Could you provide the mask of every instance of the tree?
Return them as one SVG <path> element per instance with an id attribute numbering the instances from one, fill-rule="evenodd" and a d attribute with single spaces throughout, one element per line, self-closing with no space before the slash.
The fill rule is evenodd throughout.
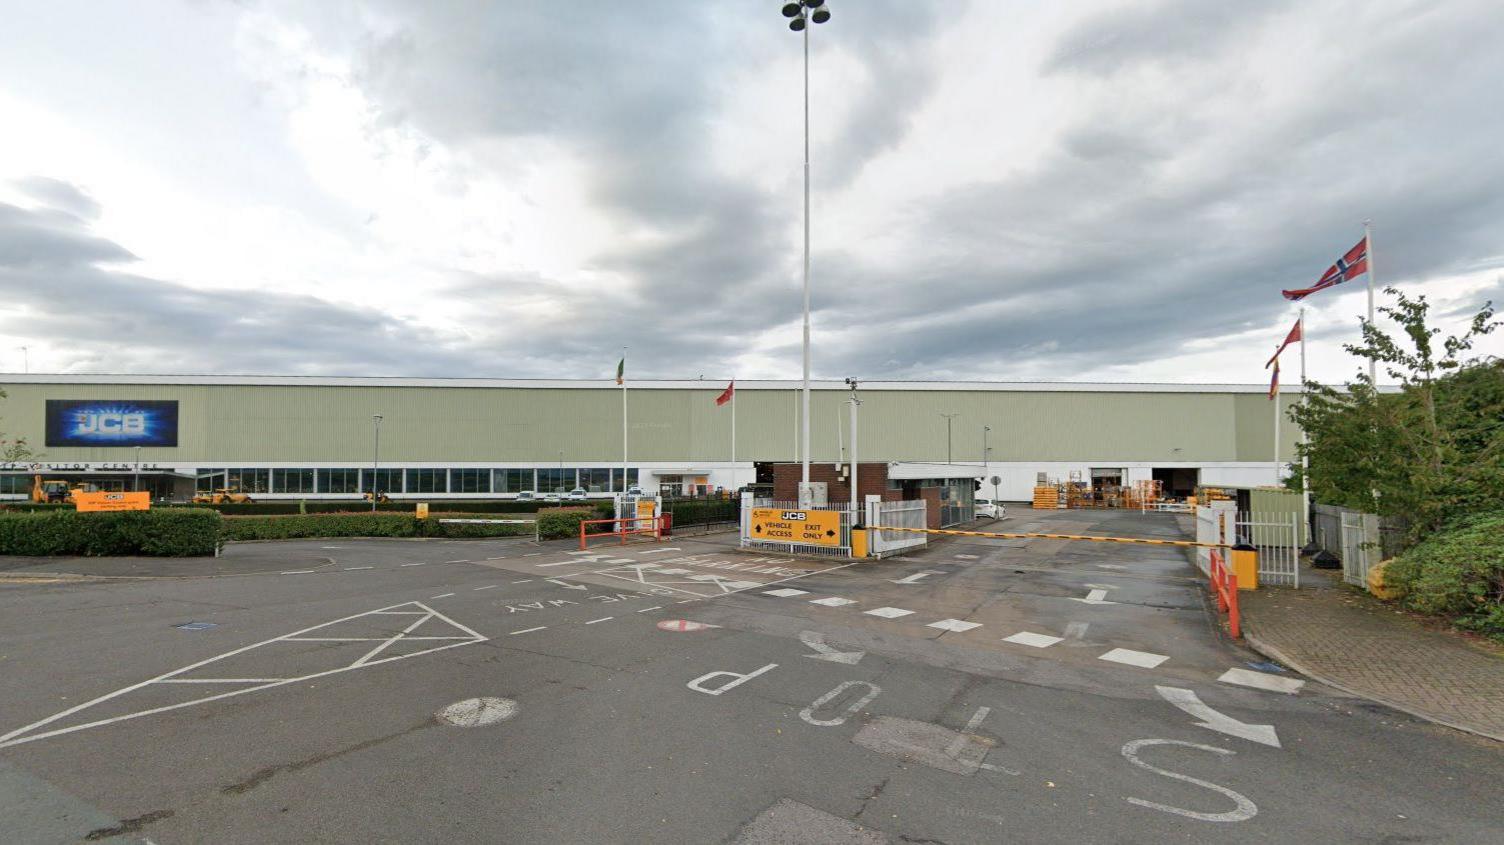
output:
<path id="1" fill-rule="evenodd" d="M 24 437 L 10 439 L 4 432 L 0 430 L 0 465 L 14 466 L 20 464 L 29 464 L 42 456 L 32 450 Z M 7 394 L 0 389 L 0 399 L 6 398 Z"/>
<path id="2" fill-rule="evenodd" d="M 1451 517 L 1498 505 L 1504 494 L 1504 361 L 1467 357 L 1476 340 L 1500 326 L 1488 302 L 1472 318 L 1465 333 L 1435 342 L 1441 330 L 1427 325 L 1429 306 L 1424 296 L 1411 299 L 1392 287 L 1384 289 L 1396 302 L 1379 310 L 1400 325 L 1404 337 L 1399 341 L 1365 320 L 1362 343 L 1343 347 L 1357 357 L 1378 362 L 1401 389 L 1397 392 L 1380 392 L 1363 371 L 1342 390 L 1308 382 L 1308 403 L 1291 409 L 1291 417 L 1308 435 L 1309 485 L 1317 501 L 1398 517 L 1410 523 L 1413 534 L 1427 533 Z M 1299 475 L 1291 481 L 1298 489 Z"/>

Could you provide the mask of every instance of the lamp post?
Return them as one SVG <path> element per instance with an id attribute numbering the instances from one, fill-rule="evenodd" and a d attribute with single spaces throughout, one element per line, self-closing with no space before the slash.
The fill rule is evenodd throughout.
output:
<path id="1" fill-rule="evenodd" d="M 851 458 L 849 478 L 851 517 L 853 525 L 865 523 L 865 519 L 859 518 L 857 509 L 859 501 L 858 488 L 858 410 L 861 403 L 857 396 L 858 381 L 854 378 L 846 378 L 846 384 L 851 388 L 851 413 L 850 424 Z"/>
<path id="2" fill-rule="evenodd" d="M 989 457 L 990 449 L 988 446 L 988 435 L 991 430 L 991 426 L 983 426 L 983 455 L 984 475 L 988 474 L 989 466 Z"/>
<path id="3" fill-rule="evenodd" d="M 947 427 L 947 465 L 952 463 L 952 419 L 961 415 L 958 413 L 940 413 L 939 415 L 946 419 Z"/>
<path id="4" fill-rule="evenodd" d="M 135 455 L 135 465 L 133 477 L 133 491 L 140 492 L 139 474 L 141 463 L 141 446 L 134 447 Z"/>
<path id="5" fill-rule="evenodd" d="M 803 200 L 803 309 L 802 342 L 803 360 L 801 481 L 799 496 L 801 506 L 808 506 L 810 476 L 810 201 L 809 118 L 809 22 L 820 24 L 829 20 L 830 12 L 823 0 L 798 0 L 785 3 L 780 11 L 789 20 L 790 30 L 803 34 L 803 111 L 804 115 Z"/>
<path id="6" fill-rule="evenodd" d="M 372 512 L 376 512 L 379 493 L 378 477 L 379 459 L 379 437 L 380 427 L 383 417 L 379 413 L 372 416 L 373 421 L 374 437 L 372 482 L 370 486 Z"/>

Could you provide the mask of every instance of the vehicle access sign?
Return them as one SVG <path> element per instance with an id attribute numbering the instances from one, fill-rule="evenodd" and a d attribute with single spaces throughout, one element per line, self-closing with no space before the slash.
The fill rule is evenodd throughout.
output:
<path id="1" fill-rule="evenodd" d="M 751 536 L 755 539 L 837 547 L 841 545 L 839 512 L 828 510 L 787 510 L 772 508 L 756 508 L 751 511 Z"/>

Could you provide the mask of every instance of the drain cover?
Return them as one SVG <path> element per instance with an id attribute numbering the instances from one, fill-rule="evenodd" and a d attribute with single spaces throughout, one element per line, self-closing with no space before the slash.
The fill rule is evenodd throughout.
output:
<path id="1" fill-rule="evenodd" d="M 517 702 L 510 699 L 495 697 L 479 697 L 460 701 L 447 706 L 436 712 L 435 717 L 442 723 L 457 727 L 479 727 L 507 720 L 515 716 L 518 710 Z"/>
<path id="2" fill-rule="evenodd" d="M 217 627 L 216 623 L 196 621 L 191 621 L 173 626 L 178 629 L 192 631 L 208 630 Z"/>

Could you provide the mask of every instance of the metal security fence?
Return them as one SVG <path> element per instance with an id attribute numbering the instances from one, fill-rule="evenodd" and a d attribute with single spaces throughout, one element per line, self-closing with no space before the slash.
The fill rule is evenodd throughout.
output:
<path id="1" fill-rule="evenodd" d="M 1235 523 L 1235 535 L 1237 542 L 1251 544 L 1258 549 L 1258 583 L 1299 587 L 1299 557 L 1300 519 L 1298 514 L 1275 512 L 1242 511 L 1237 513 Z"/>
<path id="2" fill-rule="evenodd" d="M 927 527 L 927 504 L 922 500 L 893 502 L 869 499 L 867 503 L 867 524 L 907 528 L 923 529 Z M 885 530 L 872 530 L 870 534 L 869 556 L 880 558 L 896 554 L 903 551 L 927 546 L 928 534 L 916 532 Z"/>
<path id="3" fill-rule="evenodd" d="M 740 547 L 793 554 L 850 558 L 851 554 L 851 528 L 854 514 L 848 503 L 835 503 L 820 505 L 813 508 L 801 508 L 798 502 L 788 502 L 769 499 L 757 499 L 744 495 L 740 519 Z M 839 514 L 838 545 L 817 545 L 767 540 L 756 537 L 752 529 L 751 515 L 753 508 L 774 508 L 782 510 L 812 510 L 835 511 Z"/>
<path id="4" fill-rule="evenodd" d="M 1378 559 L 1380 543 L 1379 521 L 1377 515 L 1355 512 L 1345 512 L 1339 515 L 1340 549 L 1343 572 L 1343 581 L 1367 589 L 1369 567 Z"/>
<path id="5" fill-rule="evenodd" d="M 663 497 L 661 501 L 662 512 L 672 515 L 672 528 L 675 533 L 707 533 L 715 531 L 727 531 L 735 529 L 739 523 L 740 500 L 736 498 L 714 495 L 693 497 Z"/>
<path id="6" fill-rule="evenodd" d="M 1214 501 L 1208 505 L 1196 507 L 1195 538 L 1198 543 L 1227 543 L 1235 531 L 1236 512 L 1234 503 L 1227 501 Z M 1211 548 L 1199 547 L 1196 551 L 1196 562 L 1203 575 L 1211 576 Z"/>

